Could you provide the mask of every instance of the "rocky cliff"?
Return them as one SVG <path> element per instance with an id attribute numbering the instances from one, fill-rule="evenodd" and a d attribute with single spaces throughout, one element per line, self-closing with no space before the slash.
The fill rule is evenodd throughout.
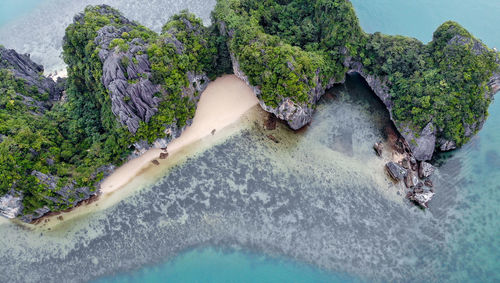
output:
<path id="1" fill-rule="evenodd" d="M 278 105 L 274 107 L 270 105 L 267 105 L 262 96 L 261 87 L 252 85 L 248 77 L 242 69 L 236 54 L 234 52 L 230 52 L 233 69 L 234 74 L 252 88 L 253 91 L 259 100 L 259 103 L 263 110 L 273 114 L 278 118 L 286 122 L 292 129 L 297 130 L 303 127 L 311 122 L 315 107 L 316 104 L 323 94 L 336 83 L 343 83 L 344 80 L 337 82 L 332 78 L 322 79 L 320 77 L 320 68 L 316 69 L 315 75 L 312 77 L 304 77 L 303 80 L 307 85 L 312 85 L 316 86 L 307 90 L 308 100 L 307 102 L 298 103 L 290 97 L 280 97 Z M 227 36 L 230 41 L 234 34 L 234 30 L 228 30 L 224 21 L 218 22 L 220 33 Z M 286 67 L 290 73 L 295 73 L 295 68 L 291 61 L 288 61 Z"/>
<path id="2" fill-rule="evenodd" d="M 11 71 L 16 78 L 24 80 L 29 87 L 34 87 L 40 93 L 48 93 L 51 100 L 58 100 L 60 96 L 60 90 L 52 79 L 43 76 L 44 68 L 31 60 L 29 54 L 18 54 L 15 50 L 3 48 L 0 44 L 0 69 L 6 69 Z"/>
<path id="3" fill-rule="evenodd" d="M 158 113 L 162 101 L 168 99 L 169 92 L 162 84 L 163 77 L 154 84 L 152 65 L 148 56 L 148 50 L 152 43 L 138 37 L 131 36 L 135 29 L 142 28 L 135 24 L 107 6 L 103 5 L 98 7 L 101 15 L 113 15 L 121 25 L 107 25 L 99 29 L 94 42 L 98 48 L 98 55 L 103 67 L 101 82 L 108 91 L 111 101 L 111 110 L 121 124 L 126 127 L 131 134 L 135 136 L 141 125 L 150 123 L 152 117 Z M 177 118 L 170 123 L 163 125 L 163 134 L 151 142 L 144 139 L 134 142 L 135 152 L 134 156 L 140 155 L 150 148 L 165 148 L 172 139 L 179 137 L 185 128 L 191 124 L 193 118 L 189 118 L 184 126 L 179 126 Z M 210 80 L 205 72 L 197 72 L 195 68 L 189 69 L 183 74 L 186 79 L 186 85 L 182 87 L 181 98 L 187 98 L 190 103 L 197 104 L 201 94 L 206 88 Z M 152 35 L 157 41 L 153 43 L 175 50 L 175 56 L 185 56 L 190 51 L 185 42 L 176 38 L 179 30 L 174 27 L 164 31 L 162 35 Z M 191 22 L 187 16 L 177 21 L 184 27 L 182 31 L 200 36 L 202 28 L 199 24 Z M 120 42 L 118 45 L 113 42 Z"/>
<path id="4" fill-rule="evenodd" d="M 401 135 L 405 138 L 415 158 L 420 161 L 424 161 L 431 160 L 436 151 L 449 151 L 457 148 L 456 143 L 452 140 L 448 140 L 442 137 L 442 129 L 438 129 L 431 121 L 422 130 L 415 130 L 415 126 L 407 122 L 396 121 L 393 116 L 394 103 L 390 93 L 391 89 L 391 84 L 386 76 L 381 77 L 369 73 L 361 63 L 348 58 L 346 65 L 349 66 L 349 73 L 357 73 L 362 76 L 375 94 L 387 108 L 391 119 Z M 455 36 L 449 40 L 448 45 L 464 45 L 468 44 L 473 46 L 472 50 L 476 56 L 482 55 L 490 51 L 481 43 L 475 39 L 467 38 L 460 36 Z M 488 100 L 493 99 L 494 94 L 500 90 L 500 61 L 498 53 L 496 63 L 499 66 L 498 71 L 493 72 L 488 81 L 488 87 L 484 93 L 484 97 Z M 463 126 L 465 130 L 465 137 L 470 138 L 482 128 L 486 119 L 486 115 L 481 115 L 474 123 L 470 124 L 463 122 Z"/>
<path id="5" fill-rule="evenodd" d="M 24 119 L 43 122 L 46 114 L 50 112 L 53 104 L 60 99 L 62 91 L 61 84 L 65 84 L 61 80 L 57 83 L 51 79 L 43 76 L 43 67 L 32 61 L 28 55 L 22 55 L 13 50 L 9 50 L 0 46 L 0 71 L 6 71 L 13 75 L 11 80 L 7 77 L 2 77 L 2 85 L 6 85 L 17 90 L 13 95 L 18 97 L 11 97 L 14 102 L 19 101 L 23 107 L 15 108 L 6 114 L 10 116 L 18 116 L 26 131 L 33 131 Z M 42 199 L 56 205 L 74 206 L 79 202 L 89 198 L 98 192 L 92 188 L 86 187 L 78 187 L 74 181 L 60 189 L 56 187 L 60 177 L 42 173 L 36 170 L 27 171 L 28 176 L 21 176 L 26 179 L 33 177 L 44 191 Z M 19 187 L 15 181 L 9 188 L 1 187 L 8 192 L 0 198 L 0 215 L 9 218 L 21 217 L 23 221 L 30 222 L 50 211 L 47 206 L 41 207 L 31 212 L 26 212 L 23 203 L 26 193 L 25 188 Z M 22 146 L 15 142 L 17 131 L 8 131 L 6 135 L 0 134 L 0 144 L 4 142 L 11 143 L 9 147 L 12 151 L 4 153 L 7 155 L 20 153 L 14 148 Z M 28 154 L 23 153 L 23 159 L 30 160 L 44 153 L 38 146 L 34 145 L 26 150 Z M 45 138 L 37 134 L 34 142 L 43 143 Z M 14 162 L 11 156 L 4 156 L 3 162 L 8 163 Z M 0 96 L 8 95 L 12 89 L 8 89 L 4 93 L 4 89 L 0 89 Z M 54 160 L 48 158 L 44 161 L 50 166 L 54 164 Z M 21 132 L 23 139 L 32 139 L 29 134 Z M 14 165 L 21 168 L 23 160 Z M 2 171 L 3 175 L 11 173 Z"/>

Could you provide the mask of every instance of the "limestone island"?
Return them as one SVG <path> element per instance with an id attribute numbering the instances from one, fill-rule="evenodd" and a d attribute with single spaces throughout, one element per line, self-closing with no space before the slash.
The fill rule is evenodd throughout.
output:
<path id="1" fill-rule="evenodd" d="M 360 73 L 388 111 L 399 134 L 394 143 L 402 158 L 386 164 L 388 171 L 394 179 L 405 182 L 408 188 L 408 198 L 424 207 L 433 195 L 432 184 L 428 178 L 434 169 L 429 162 L 435 153 L 459 148 L 481 129 L 488 115 L 488 108 L 495 94 L 500 88 L 500 54 L 488 47 L 455 22 L 445 22 L 434 33 L 433 40 L 426 44 L 409 37 L 364 33 L 352 5 L 348 0 L 218 0 L 212 18 L 212 25 L 208 27 L 187 10 L 173 16 L 164 26 L 160 34 L 124 17 L 120 12 L 106 5 L 86 7 L 67 28 L 63 43 L 63 57 L 67 67 L 67 78 L 53 79 L 43 76 L 43 67 L 31 61 L 29 55 L 23 55 L 0 46 L 0 215 L 30 223 L 47 214 L 67 210 L 102 193 L 103 181 L 125 162 L 145 154 L 149 149 L 156 148 L 159 158 L 167 158 L 172 142 L 192 124 L 202 94 L 213 81 L 225 74 L 234 74 L 252 89 L 254 96 L 245 102 L 250 106 L 258 102 L 262 108 L 288 124 L 291 129 L 298 130 L 310 123 L 316 104 L 328 88 L 344 83 L 347 73 Z M 379 154 L 384 148 L 378 142 L 374 147 Z M 209 127 L 206 133 L 215 132 Z"/>

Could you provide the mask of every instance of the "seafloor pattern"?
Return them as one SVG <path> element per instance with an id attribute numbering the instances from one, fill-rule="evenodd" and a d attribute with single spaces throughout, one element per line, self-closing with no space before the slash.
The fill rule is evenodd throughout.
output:
<path id="1" fill-rule="evenodd" d="M 486 135 L 477 138 L 455 155 L 437 160 L 442 166 L 434 176 L 437 194 L 428 211 L 423 211 L 407 203 L 383 174 L 383 161 L 375 156 L 371 147 L 374 141 L 383 138 L 383 128 L 387 121 L 386 115 L 358 77 L 352 77 L 345 87 L 337 87 L 321 104 L 312 125 L 305 131 L 294 133 L 282 126 L 271 133 L 281 142 L 277 144 L 267 138 L 260 122 L 244 126 L 238 134 L 173 168 L 154 186 L 137 190 L 129 197 L 108 209 L 65 222 L 49 231 L 42 227 L 32 230 L 12 224 L 2 224 L 0 230 L 0 281 L 82 281 L 164 260 L 190 248 L 205 246 L 240 248 L 273 256 L 284 256 L 328 269 L 352 274 L 369 280 L 417 282 L 466 280 L 473 278 L 482 282 L 493 282 L 499 279 L 494 267 L 498 260 L 500 244 L 494 222 L 499 216 L 498 206 L 500 201 L 499 185 L 492 180 L 499 180 L 499 172 L 490 168 L 498 162 L 498 149 L 478 145 L 493 138 Z"/>

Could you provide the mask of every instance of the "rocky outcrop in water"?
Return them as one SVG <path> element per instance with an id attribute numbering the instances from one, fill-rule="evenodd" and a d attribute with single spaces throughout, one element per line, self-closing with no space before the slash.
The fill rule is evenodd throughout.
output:
<path id="1" fill-rule="evenodd" d="M 382 102 L 385 106 L 390 114 L 390 118 L 394 123 L 400 134 L 404 137 L 411 149 L 415 158 L 420 161 L 426 161 L 431 159 L 436 150 L 436 145 L 440 151 L 449 151 L 457 148 L 456 142 L 437 137 L 440 129 L 436 129 L 431 122 L 420 131 L 416 131 L 411 125 L 402 123 L 397 123 L 393 118 L 392 112 L 394 105 L 391 99 L 388 78 L 381 78 L 368 74 L 361 63 L 357 62 L 350 62 L 351 58 L 345 63 L 351 67 L 348 73 L 358 73 L 363 77 L 372 90 Z M 495 72 L 490 79 L 488 85 L 490 91 L 484 94 L 491 99 L 494 94 L 500 90 L 500 72 Z M 465 132 L 465 136 L 469 138 L 482 128 L 485 122 L 485 117 L 483 116 L 478 121 L 473 124 L 468 124 L 464 123 Z M 482 45 L 475 44 L 474 46 L 481 46 L 482 49 Z M 497 60 L 500 67 L 500 59 Z"/>
<path id="2" fill-rule="evenodd" d="M 400 165 L 394 162 L 390 162 L 386 164 L 386 167 L 391 177 L 398 181 L 400 181 L 407 177 L 407 172 L 405 168 L 404 168 Z"/>
<path id="3" fill-rule="evenodd" d="M 0 216 L 3 216 L 11 219 L 16 217 L 21 213 L 23 208 L 22 203 L 22 197 L 17 196 L 13 193 L 12 192 L 5 195 L 0 198 Z"/>

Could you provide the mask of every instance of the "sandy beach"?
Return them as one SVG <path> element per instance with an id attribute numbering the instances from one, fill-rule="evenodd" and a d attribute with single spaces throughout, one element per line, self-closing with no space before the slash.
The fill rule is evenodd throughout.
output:
<path id="1" fill-rule="evenodd" d="M 215 134 L 222 129 L 236 122 L 244 114 L 259 102 L 250 88 L 244 82 L 233 75 L 226 75 L 212 82 L 202 94 L 193 121 L 192 125 L 185 130 L 180 137 L 172 141 L 168 146 L 169 159 L 181 150 L 181 149 L 206 137 Z M 151 149 L 143 155 L 135 159 L 128 162 L 119 168 L 110 176 L 104 180 L 101 186 L 101 192 L 104 194 L 109 194 L 123 187 L 144 170 L 151 165 L 153 160 L 158 160 L 160 163 L 159 156 L 162 151 L 161 149 Z"/>

